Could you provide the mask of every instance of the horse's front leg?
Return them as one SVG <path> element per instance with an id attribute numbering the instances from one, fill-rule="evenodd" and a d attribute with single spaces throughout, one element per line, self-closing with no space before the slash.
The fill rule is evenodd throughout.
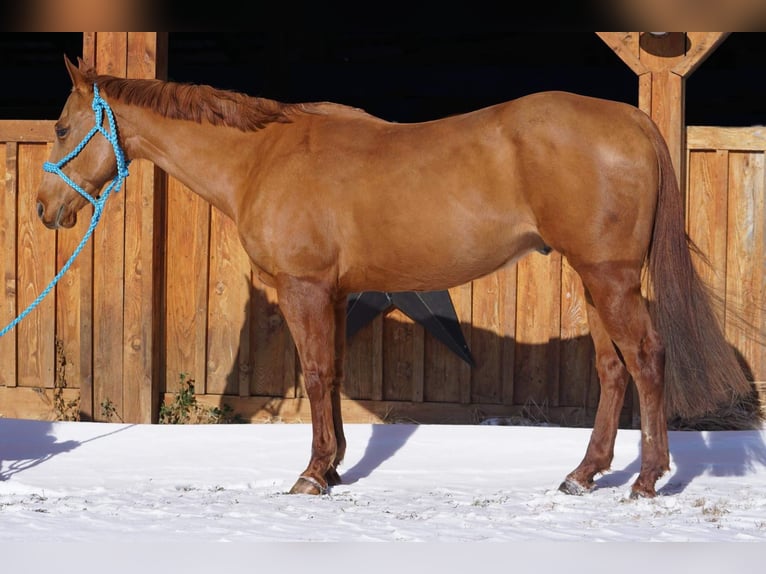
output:
<path id="1" fill-rule="evenodd" d="M 346 441 L 343 426 L 341 399 L 341 390 L 344 377 L 346 341 L 347 297 L 340 297 L 336 300 L 334 309 L 335 327 L 335 365 L 334 378 L 332 383 L 331 396 L 334 429 L 337 447 L 335 459 L 332 466 L 325 475 L 329 486 L 341 484 L 341 478 L 337 471 L 345 455 L 346 447 Z"/>
<path id="2" fill-rule="evenodd" d="M 322 283 L 281 276 L 276 280 L 280 307 L 293 337 L 300 360 L 311 411 L 312 439 L 311 457 L 308 465 L 291 489 L 289 493 L 320 494 L 327 491 L 329 475 L 333 479 L 337 450 L 337 443 L 333 417 L 332 387 L 335 376 L 335 332 L 334 305 L 329 287 Z"/>

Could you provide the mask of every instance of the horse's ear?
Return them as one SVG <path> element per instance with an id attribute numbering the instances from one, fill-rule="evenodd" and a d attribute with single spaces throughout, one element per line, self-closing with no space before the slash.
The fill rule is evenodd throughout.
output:
<path id="1" fill-rule="evenodd" d="M 78 61 L 79 67 L 75 66 L 73 62 L 65 55 L 64 56 L 65 64 L 67 68 L 68 72 L 74 88 L 77 88 L 85 83 L 84 77 L 83 70 L 86 67 L 82 59 L 78 57 Z"/>

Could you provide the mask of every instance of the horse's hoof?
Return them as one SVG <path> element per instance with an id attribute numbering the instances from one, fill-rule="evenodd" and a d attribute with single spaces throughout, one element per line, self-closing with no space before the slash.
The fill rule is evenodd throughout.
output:
<path id="1" fill-rule="evenodd" d="M 646 498 L 650 499 L 656 497 L 655 484 L 661 473 L 646 473 L 644 474 L 650 478 L 641 475 L 632 483 L 630 498 L 634 500 L 641 498 Z"/>
<path id="2" fill-rule="evenodd" d="M 559 487 L 560 491 L 565 493 L 565 494 L 581 496 L 589 492 L 593 489 L 593 485 L 587 486 L 581 484 L 572 478 L 568 478 L 563 481 Z"/>
<path id="3" fill-rule="evenodd" d="M 327 487 L 325 486 L 319 481 L 310 476 L 302 475 L 298 479 L 289 492 L 291 494 L 301 494 L 318 495 L 327 493 Z"/>
<path id="4" fill-rule="evenodd" d="M 631 491 L 630 498 L 632 500 L 636 500 L 645 498 L 650 499 L 656 497 L 656 492 L 653 488 L 649 490 L 634 487 Z"/>

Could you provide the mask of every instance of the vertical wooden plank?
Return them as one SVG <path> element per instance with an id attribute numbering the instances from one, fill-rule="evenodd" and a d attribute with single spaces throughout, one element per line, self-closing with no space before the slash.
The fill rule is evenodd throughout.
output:
<path id="1" fill-rule="evenodd" d="M 207 376 L 206 393 L 240 395 L 240 381 L 249 389 L 251 369 L 250 320 L 250 302 L 251 270 L 249 259 L 240 242 L 234 222 L 216 209 L 211 210 L 210 280 L 209 278 Z"/>
<path id="2" fill-rule="evenodd" d="M 196 380 L 197 389 L 202 392 L 205 388 L 207 324 L 208 255 L 210 219 L 210 205 L 179 182 L 173 178 L 168 178 L 166 248 L 166 342 L 166 371 L 165 376 L 166 392 L 177 391 L 181 373 Z"/>
<path id="3" fill-rule="evenodd" d="M 373 386 L 373 374 L 375 367 L 375 322 L 380 323 L 380 315 L 354 334 L 346 343 L 345 380 L 343 384 L 343 391 L 350 399 L 372 399 L 374 395 Z"/>
<path id="4" fill-rule="evenodd" d="M 153 294 L 152 287 L 154 254 L 152 249 L 155 202 L 152 196 L 155 179 L 155 167 L 147 160 L 134 160 L 130 166 L 130 175 L 124 184 L 125 206 L 125 253 L 123 346 L 124 382 L 122 393 L 123 410 L 121 416 L 124 421 L 147 423 L 152 422 L 152 380 L 156 375 L 152 369 L 152 346 L 158 343 L 153 339 Z"/>
<path id="5" fill-rule="evenodd" d="M 702 279 L 712 288 L 713 292 L 723 297 L 726 285 L 728 206 L 727 188 L 728 184 L 728 153 L 725 149 L 716 151 L 692 151 L 689 156 L 689 179 L 687 195 L 687 231 L 691 239 L 708 259 L 709 265 L 699 259 L 696 253 L 692 254 L 697 269 Z M 717 310 L 722 326 L 724 321 L 723 308 Z"/>
<path id="6" fill-rule="evenodd" d="M 356 333 L 351 339 L 347 340 L 347 352 L 345 364 L 345 379 L 342 391 L 349 398 L 379 401 L 383 400 L 384 361 L 383 357 L 384 341 L 384 314 L 379 314 L 367 325 Z"/>
<path id="7" fill-rule="evenodd" d="M 94 348 L 93 352 L 94 374 L 94 420 L 105 420 L 101 413 L 101 406 L 107 403 L 120 415 L 124 414 L 123 393 L 124 371 L 123 351 L 124 321 L 123 311 L 125 288 L 125 189 L 118 193 L 113 193 L 105 205 L 101 221 L 93 234 L 94 266 Z M 126 33 L 98 33 L 96 41 L 96 68 L 99 72 L 121 76 L 126 76 L 127 48 Z M 90 216 L 93 210 L 88 208 L 81 213 Z"/>
<path id="8" fill-rule="evenodd" d="M 411 401 L 413 397 L 422 388 L 424 343 L 423 328 L 403 313 L 397 309 L 393 309 L 385 316 L 383 324 L 383 400 L 394 400 Z"/>
<path id="9" fill-rule="evenodd" d="M 499 293 L 501 301 L 500 310 L 503 315 L 503 325 L 505 325 L 503 333 L 502 365 L 501 369 L 502 395 L 502 405 L 512 405 L 513 401 L 515 381 L 515 361 L 516 339 L 517 310 L 518 272 L 518 266 L 514 265 L 497 272 L 505 276 L 503 289 Z"/>
<path id="10" fill-rule="evenodd" d="M 83 32 L 83 58 L 85 62 L 91 65 L 94 65 L 96 57 L 96 32 Z"/>
<path id="11" fill-rule="evenodd" d="M 89 421 L 94 420 L 94 407 L 95 403 L 94 384 L 94 314 L 94 242 L 92 237 L 78 256 L 77 269 L 79 276 L 79 283 L 77 287 L 79 291 L 79 331 L 77 335 L 79 339 L 79 362 L 77 366 L 79 373 L 78 383 L 80 394 L 79 408 L 81 420 Z M 83 37 L 83 59 L 91 64 L 95 63 L 95 32 L 84 32 Z M 74 350 L 67 351 L 65 342 L 65 353 L 74 353 Z M 84 223 L 78 221 L 78 227 Z"/>
<path id="12" fill-rule="evenodd" d="M 559 372 L 561 277 L 561 256 L 556 253 L 546 256 L 533 252 L 518 262 L 517 314 L 514 389 L 514 403 L 520 405 L 532 401 L 538 405 L 557 406 L 559 394 Z"/>
<path id="13" fill-rule="evenodd" d="M 264 285 L 255 277 L 252 295 L 252 322 L 254 331 L 251 337 L 253 344 L 253 375 L 250 394 L 258 396 L 287 397 L 297 397 L 300 393 L 301 377 L 296 366 L 296 355 L 292 338 L 285 320 L 278 306 L 278 297 L 275 289 Z"/>
<path id="14" fill-rule="evenodd" d="M 61 343 L 62 358 L 65 362 L 65 382 L 68 388 L 78 388 L 83 379 L 91 376 L 91 348 L 87 345 L 90 341 L 89 335 L 83 340 L 82 335 L 84 331 L 89 331 L 92 287 L 92 244 L 88 240 L 56 287 L 56 337 Z M 89 226 L 92 212 L 86 207 L 78 216 L 76 225 L 72 228 L 58 230 L 58 238 L 56 267 L 59 271 L 70 258 L 82 240 Z M 81 418 L 88 420 L 93 414 L 86 399 L 80 407 Z"/>
<path id="15" fill-rule="evenodd" d="M 476 364 L 472 370 L 471 387 L 472 402 L 495 404 L 501 402 L 502 397 L 501 374 L 500 376 L 502 339 L 498 334 L 502 329 L 499 293 L 502 288 L 499 275 L 494 273 L 473 281 L 473 292 L 471 318 L 471 352 Z"/>
<path id="16" fill-rule="evenodd" d="M 159 171 L 152 163 L 145 160 L 134 160 L 129 168 L 131 174 L 124 184 L 125 208 L 125 288 L 123 347 L 124 372 L 123 399 L 123 421 L 149 423 L 156 420 L 159 395 L 159 303 L 162 290 L 159 263 L 161 258 L 156 237 L 162 212 L 163 184 Z M 128 61 L 127 76 L 133 78 L 154 78 L 162 64 L 157 57 L 165 58 L 165 54 L 158 54 L 158 34 L 154 32 L 128 33 Z"/>
<path id="17" fill-rule="evenodd" d="M 471 325 L 472 317 L 473 283 L 470 282 L 449 290 L 461 328 L 464 337 L 470 349 L 472 342 L 472 332 Z M 472 367 L 454 354 L 450 355 L 457 363 L 455 370 L 456 379 L 455 383 L 458 388 L 459 403 L 466 404 L 471 403 L 471 396 L 472 392 L 471 383 L 471 373 Z"/>
<path id="18" fill-rule="evenodd" d="M 17 169 L 17 144 L 13 142 L 0 144 L 0 175 L 5 183 L 5 190 L 0 196 L 0 267 L 3 283 L 0 289 L 0 329 L 4 328 L 16 318 L 18 312 L 16 299 L 17 295 L 17 227 L 18 199 L 17 186 L 18 182 Z M 0 386 L 13 387 L 17 386 L 17 330 L 13 329 L 0 338 Z"/>
<path id="19" fill-rule="evenodd" d="M 685 96 L 685 79 L 671 72 L 657 72 L 652 74 L 652 109 L 651 116 L 659 128 L 668 145 L 674 169 L 681 190 L 685 189 L 685 178 L 681 177 L 685 173 L 685 128 L 684 124 Z"/>
<path id="20" fill-rule="evenodd" d="M 371 362 L 372 371 L 371 378 L 371 389 L 370 400 L 382 401 L 384 396 L 384 388 L 383 381 L 384 377 L 383 370 L 383 345 L 384 341 L 383 332 L 383 322 L 384 320 L 382 316 L 378 316 L 372 321 Z"/>
<path id="21" fill-rule="evenodd" d="M 597 375 L 595 370 L 594 349 L 589 329 L 584 289 L 581 279 L 565 258 L 562 258 L 561 322 L 560 379 L 559 405 L 593 408 L 597 407 L 600 389 Z"/>
<path id="22" fill-rule="evenodd" d="M 502 269 L 488 276 L 473 281 L 473 288 L 470 348 L 476 364 L 472 370 L 471 389 L 471 402 L 495 404 L 505 404 L 507 388 L 512 390 L 513 380 L 512 355 L 514 346 L 516 281 L 515 267 Z"/>
<path id="23" fill-rule="evenodd" d="M 760 152 L 743 153 L 731 151 L 729 158 L 728 252 L 727 257 L 726 294 L 727 313 L 726 326 L 727 339 L 741 354 L 752 372 L 754 380 L 766 381 L 766 351 L 761 340 L 766 330 L 766 312 L 763 307 L 766 300 L 766 276 L 764 272 L 764 263 L 766 256 L 765 164 L 764 153 Z M 756 329 L 755 333 L 743 329 L 732 316 L 744 317 Z"/>
<path id="24" fill-rule="evenodd" d="M 423 403 L 425 392 L 426 349 L 426 343 L 427 339 L 425 329 L 420 324 L 415 324 L 412 333 L 412 341 L 410 371 L 412 376 L 410 380 L 410 391 L 408 400 L 414 403 Z M 433 341 L 428 337 L 429 342 Z"/>
<path id="25" fill-rule="evenodd" d="M 22 312 L 43 292 L 55 275 L 56 235 L 41 224 L 37 215 L 36 204 L 37 189 L 42 177 L 41 165 L 47 160 L 47 146 L 43 144 L 21 144 L 18 148 L 18 237 L 17 241 L 18 273 L 18 312 Z M 51 290 L 17 327 L 18 345 L 18 382 L 19 386 L 53 387 L 55 368 L 55 292 Z"/>
<path id="26" fill-rule="evenodd" d="M 470 402 L 471 387 L 470 366 L 437 339 L 425 332 L 424 347 L 424 361 L 423 390 L 414 389 L 413 401 L 464 403 Z M 472 296 L 473 286 L 470 282 L 449 290 L 450 297 L 467 343 L 470 345 L 472 334 L 471 330 Z"/>
<path id="27" fill-rule="evenodd" d="M 637 107 L 648 115 L 651 115 L 652 105 L 652 74 L 647 72 L 639 75 L 638 79 L 639 91 L 638 102 Z"/>

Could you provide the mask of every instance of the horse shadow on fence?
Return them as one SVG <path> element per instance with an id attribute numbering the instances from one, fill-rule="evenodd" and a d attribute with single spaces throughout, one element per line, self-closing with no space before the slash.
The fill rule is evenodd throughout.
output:
<path id="1" fill-rule="evenodd" d="M 470 341 L 477 363 L 472 369 L 471 382 L 489 348 L 495 349 L 494 360 L 498 349 L 512 348 L 514 365 L 509 368 L 515 381 L 514 400 L 512 404 L 502 404 L 500 397 L 495 395 L 491 413 L 482 412 L 482 404 L 477 407 L 475 423 L 482 423 L 505 410 L 508 415 L 500 424 L 548 424 L 577 427 L 592 427 L 599 394 L 599 386 L 594 366 L 592 341 L 588 335 L 565 340 L 552 339 L 546 344 L 521 344 L 513 338 L 500 336 L 488 330 L 471 327 Z M 743 475 L 756 464 L 766 464 L 766 445 L 759 430 L 745 433 L 741 442 L 734 444 L 719 433 L 693 433 L 681 441 L 671 432 L 670 445 L 673 469 L 670 479 L 660 492 L 666 494 L 681 491 L 697 476 L 705 472 Z M 226 393 L 238 394 L 243 376 L 251 376 L 259 367 L 252 364 L 255 356 L 251 348 L 243 351 L 243 345 L 252 345 L 265 337 L 255 333 L 256 325 L 268 325 L 268 337 L 284 337 L 292 343 L 277 304 L 267 301 L 263 292 L 251 285 L 250 297 L 244 308 L 245 318 L 233 367 L 226 377 Z M 382 433 L 379 425 L 373 424 L 372 433 L 362 458 L 341 475 L 345 483 L 353 483 L 367 476 L 401 449 L 418 429 L 418 418 L 405 416 L 385 421 L 400 424 L 395 432 Z M 595 483 L 600 487 L 612 487 L 626 484 L 640 470 L 640 451 L 635 460 L 622 469 L 600 477 Z M 620 428 L 637 428 L 634 404 L 634 394 L 629 387 L 620 420 Z M 434 402 L 428 404 L 430 416 L 428 423 L 450 422 L 450 404 Z M 283 396 L 272 395 L 265 410 L 278 416 L 286 396 L 292 392 L 301 401 L 300 390 L 283 388 Z M 417 324 L 397 325 L 397 319 L 383 314 L 383 333 L 399 328 L 421 329 Z M 380 412 L 372 411 L 376 401 L 350 393 L 346 396 L 379 418 Z M 441 359 L 455 368 L 465 368 L 460 359 L 453 355 L 450 359 Z M 716 467 L 722 448 L 726 449 L 726 467 Z M 749 380 L 754 380 L 745 359 L 738 356 Z M 538 379 L 534 384 L 525 386 L 525 377 Z M 348 368 L 346 374 L 346 387 L 359 388 L 349 381 Z M 522 390 L 526 388 L 538 396 L 525 397 Z M 383 393 L 384 402 L 397 404 L 397 399 L 391 399 Z M 445 421 L 435 420 L 442 408 Z M 294 367 L 297 373 L 301 368 L 296 358 Z M 398 399 L 405 405 L 410 401 Z"/>

